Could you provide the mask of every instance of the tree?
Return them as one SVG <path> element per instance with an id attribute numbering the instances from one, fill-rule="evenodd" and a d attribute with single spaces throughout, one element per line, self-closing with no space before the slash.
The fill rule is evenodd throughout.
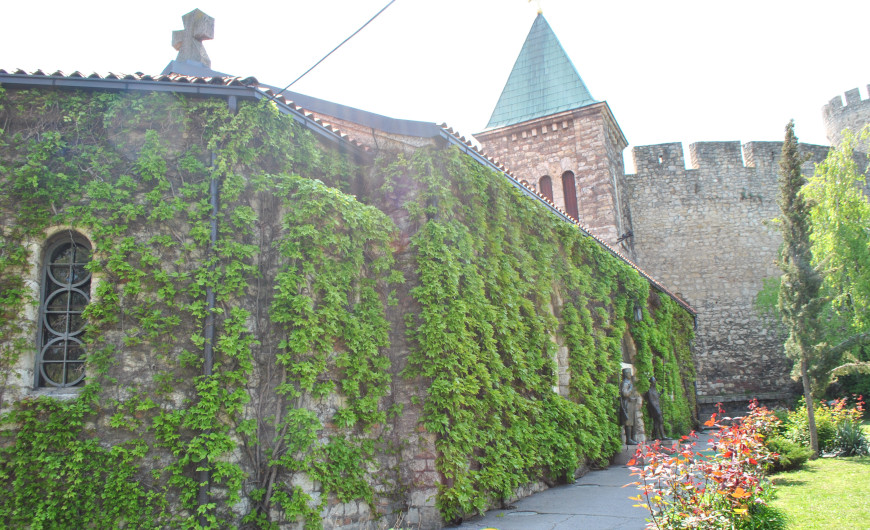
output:
<path id="1" fill-rule="evenodd" d="M 823 271 L 822 296 L 828 302 L 824 307 L 820 324 L 822 334 L 821 341 L 816 347 L 821 361 L 810 374 L 816 393 L 822 391 L 835 376 L 853 372 L 870 372 L 870 363 L 866 357 L 860 357 L 860 348 L 870 340 L 870 313 L 866 310 L 870 304 L 870 202 L 867 195 L 867 179 L 866 172 L 870 158 L 860 159 L 855 152 L 856 148 L 870 146 L 870 125 L 856 136 L 847 130 L 839 147 L 831 150 L 825 161 L 816 168 L 815 174 L 800 192 L 809 205 L 810 235 L 814 266 Z"/>
<path id="2" fill-rule="evenodd" d="M 782 211 L 780 227 L 783 235 L 783 245 L 778 263 L 783 272 L 777 306 L 789 334 L 785 346 L 786 354 L 800 365 L 800 374 L 807 407 L 811 446 L 815 458 L 819 455 L 819 450 L 809 372 L 815 347 L 819 342 L 819 316 L 824 302 L 819 296 L 823 276 L 813 267 L 810 240 L 809 207 L 800 192 L 805 180 L 800 170 L 803 160 L 798 151 L 798 143 L 794 131 L 794 122 L 790 121 L 787 126 L 780 164 L 779 186 L 780 190 L 779 205 Z"/>
<path id="3" fill-rule="evenodd" d="M 821 397 L 834 376 L 855 373 L 870 373 L 870 361 L 859 356 L 860 348 L 870 343 L 870 314 L 866 311 L 870 300 L 870 205 L 867 194 L 867 180 L 861 169 L 870 166 L 855 156 L 855 146 L 870 145 L 870 126 L 859 135 L 845 134 L 841 146 L 831 150 L 825 161 L 816 168 L 815 174 L 807 183 L 799 170 L 804 160 L 800 156 L 792 122 L 787 126 L 781 161 L 779 204 L 783 214 L 780 225 L 783 236 L 783 245 L 778 263 L 783 273 L 779 281 L 766 283 L 757 300 L 763 310 L 772 293 L 776 293 L 776 310 L 789 332 L 785 347 L 787 355 L 794 360 L 801 379 L 807 406 L 811 444 L 815 457 L 819 451 L 812 396 Z"/>

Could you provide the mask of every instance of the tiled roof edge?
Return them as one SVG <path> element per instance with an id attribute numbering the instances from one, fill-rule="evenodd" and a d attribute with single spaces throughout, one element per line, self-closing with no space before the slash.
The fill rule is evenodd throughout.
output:
<path id="1" fill-rule="evenodd" d="M 347 143 L 360 152 L 369 151 L 368 147 L 344 134 L 340 130 L 313 117 L 302 108 L 282 96 L 273 97 L 274 93 L 268 88 L 264 88 L 255 77 L 202 77 L 174 74 L 147 75 L 141 72 L 133 74 L 123 74 L 113 73 L 105 74 L 93 73 L 87 76 L 77 71 L 68 75 L 59 70 L 52 73 L 46 73 L 41 69 L 30 72 L 20 69 L 9 71 L 0 68 L 0 84 L 20 84 L 40 86 L 53 86 L 63 88 L 115 88 L 121 90 L 134 88 L 138 85 L 148 89 L 162 88 L 181 93 L 226 96 L 238 95 L 238 91 L 248 91 L 253 99 L 269 98 L 284 107 L 286 112 L 311 129 L 336 141 Z"/>

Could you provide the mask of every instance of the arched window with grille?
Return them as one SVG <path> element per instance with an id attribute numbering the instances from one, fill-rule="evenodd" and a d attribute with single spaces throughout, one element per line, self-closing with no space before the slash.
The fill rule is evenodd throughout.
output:
<path id="1" fill-rule="evenodd" d="M 83 338 L 85 320 L 82 314 L 90 300 L 91 274 L 86 266 L 90 260 L 91 247 L 86 238 L 74 232 L 66 232 L 48 240 L 43 258 L 41 300 L 39 316 L 39 346 L 35 378 L 37 387 L 70 387 L 82 385 L 85 377 L 85 367 L 84 363 L 85 349 Z"/>
<path id="2" fill-rule="evenodd" d="M 553 201 L 553 194 L 552 181 L 550 176 L 544 175 L 539 181 L 539 189 L 541 194 L 545 197 L 551 201 Z"/>
<path id="3" fill-rule="evenodd" d="M 565 212 L 570 216 L 579 221 L 579 212 L 576 189 L 575 175 L 570 171 L 565 171 L 562 176 L 562 183 L 565 200 Z"/>

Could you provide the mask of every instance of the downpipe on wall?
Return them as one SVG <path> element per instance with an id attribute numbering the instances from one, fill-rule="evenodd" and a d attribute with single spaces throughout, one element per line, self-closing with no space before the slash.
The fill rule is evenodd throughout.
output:
<path id="1" fill-rule="evenodd" d="M 215 311 L 216 300 L 213 286 L 210 281 L 206 288 L 206 304 L 207 310 L 203 334 L 205 341 L 204 349 L 203 376 L 208 377 L 213 376 L 215 333 Z M 214 175 L 210 181 L 209 192 L 209 198 L 211 210 L 210 217 L 210 234 L 208 256 L 214 258 L 216 250 L 218 233 L 219 196 L 219 179 Z M 201 470 L 197 471 L 197 480 L 199 484 L 197 502 L 200 513 L 199 524 L 203 527 L 207 527 L 207 518 L 202 508 L 209 503 L 210 473 L 208 457 L 206 457 Z M 238 108 L 238 101 L 235 96 L 231 96 L 226 100 L 230 113 L 235 114 Z M 209 275 L 212 279 L 216 270 L 216 262 L 212 262 L 209 266 Z M 210 168 L 215 168 L 216 154 L 211 152 Z"/>
<path id="2" fill-rule="evenodd" d="M 203 335 L 205 340 L 202 376 L 207 377 L 213 376 L 215 332 L 215 294 L 213 284 L 209 282 L 206 288 L 206 314 Z M 214 175 L 210 182 L 209 190 L 211 211 L 210 216 L 210 235 L 208 257 L 214 257 L 217 243 L 218 227 L 219 195 L 219 179 Z M 207 519 L 206 514 L 202 512 L 202 507 L 209 503 L 210 473 L 208 456 L 197 473 L 197 480 L 199 485 L 197 501 L 200 513 L 199 518 L 200 526 L 207 527 Z M 213 261 L 209 266 L 209 277 L 213 279 L 217 264 Z M 211 167 L 213 168 L 217 156 L 212 152 L 211 157 Z"/>

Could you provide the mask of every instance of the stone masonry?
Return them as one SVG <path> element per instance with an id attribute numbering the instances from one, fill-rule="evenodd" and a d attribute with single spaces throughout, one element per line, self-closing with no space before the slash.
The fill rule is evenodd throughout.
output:
<path id="1" fill-rule="evenodd" d="M 832 145 L 837 145 L 841 142 L 843 130 L 847 128 L 857 133 L 861 128 L 870 123 L 870 99 L 862 100 L 857 87 L 846 92 L 846 103 L 844 107 L 842 98 L 838 95 L 823 107 L 823 115 L 825 123 L 827 136 Z M 864 152 L 870 151 L 870 145 L 864 144 Z M 866 85 L 869 93 L 870 85 Z"/>
<path id="2" fill-rule="evenodd" d="M 504 163 L 516 178 L 523 180 L 540 192 L 540 179 L 546 175 L 552 179 L 553 202 L 558 207 L 566 211 L 566 203 L 562 185 L 562 175 L 568 171 L 574 173 L 580 220 L 595 234 L 612 246 L 625 230 L 625 215 L 619 194 L 622 187 L 619 182 L 623 178 L 624 168 L 621 154 L 627 143 L 606 102 L 601 102 L 576 109 L 476 134 L 487 154 Z"/>
<path id="3" fill-rule="evenodd" d="M 779 276 L 775 260 L 782 238 L 770 221 L 780 214 L 778 204 L 778 166 L 782 144 L 778 142 L 753 142 L 743 146 L 742 157 L 740 142 L 706 142 L 691 144 L 689 166 L 686 170 L 681 143 L 637 147 L 633 149 L 637 170 L 635 175 L 627 175 L 637 261 L 649 272 L 661 280 L 698 311 L 695 349 L 700 400 L 708 402 L 746 400 L 750 398 L 788 399 L 792 385 L 790 378 L 791 363 L 782 353 L 783 334 L 777 322 L 758 314 L 753 304 L 764 279 Z M 812 156 L 803 169 L 811 173 L 814 163 L 825 158 L 827 147 L 801 145 L 802 151 Z"/>

